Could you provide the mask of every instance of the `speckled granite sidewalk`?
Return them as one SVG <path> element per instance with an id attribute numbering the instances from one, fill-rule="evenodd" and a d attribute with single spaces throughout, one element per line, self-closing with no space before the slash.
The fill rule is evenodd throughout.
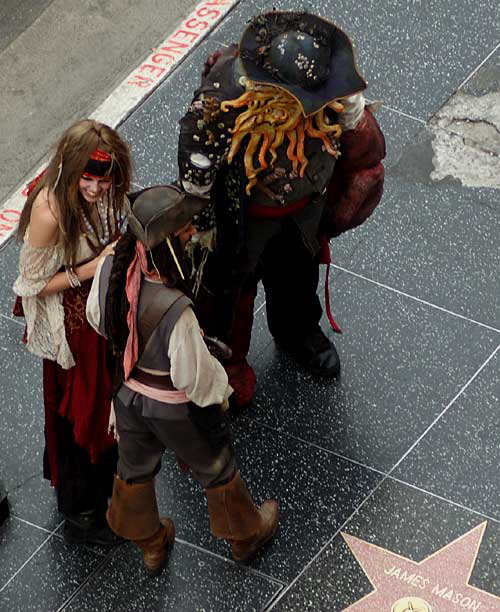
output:
<path id="1" fill-rule="evenodd" d="M 112 551 L 66 546 L 61 536 L 62 521 L 49 486 L 42 478 L 43 420 L 40 361 L 21 348 L 22 325 L 11 316 L 11 287 L 16 273 L 17 247 L 11 242 L 0 253 L 0 307 L 2 396 L 0 439 L 0 476 L 7 488 L 12 515 L 0 529 L 0 611 L 55 611 L 317 611 L 436 612 L 459 610 L 500 611 L 500 312 L 499 308 L 500 226 L 500 5 L 482 0 L 388 0 L 384 3 L 365 0 L 353 14 L 350 0 L 308 2 L 306 9 L 331 18 L 350 34 L 358 50 L 358 62 L 369 83 L 368 98 L 384 102 L 378 117 L 388 141 L 386 194 L 370 221 L 331 243 L 335 263 L 331 283 L 335 315 L 345 333 L 335 338 L 343 363 L 342 378 L 336 383 L 321 383 L 301 373 L 276 350 L 267 330 L 262 296 L 257 310 L 251 357 L 258 375 L 258 392 L 253 406 L 233 423 L 240 466 L 257 500 L 274 495 L 281 503 L 282 517 L 277 539 L 247 567 L 232 563 L 227 546 L 209 535 L 204 496 L 198 486 L 179 472 L 174 461 L 166 455 L 158 486 L 161 509 L 176 521 L 177 541 L 168 568 L 156 579 L 146 577 L 134 546 L 126 545 Z M 223 23 L 119 129 L 132 145 L 138 186 L 162 183 L 175 178 L 176 123 L 198 82 L 199 70 L 207 53 L 233 41 L 248 18 L 271 7 L 255 0 L 240 3 Z M 303 9 L 301 1 L 279 2 L 275 8 Z"/>

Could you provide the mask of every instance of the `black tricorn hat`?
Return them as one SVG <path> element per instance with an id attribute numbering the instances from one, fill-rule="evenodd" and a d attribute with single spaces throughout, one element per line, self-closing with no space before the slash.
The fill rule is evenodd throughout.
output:
<path id="1" fill-rule="evenodd" d="M 259 84 L 267 84 L 284 89 L 299 101 L 306 116 L 312 115 L 334 100 L 360 92 L 366 88 L 367 84 L 357 69 L 351 41 L 343 31 L 326 19 L 304 12 L 288 12 L 274 11 L 253 18 L 243 34 L 239 45 L 241 62 L 246 75 L 252 82 Z"/>
<path id="2" fill-rule="evenodd" d="M 185 225 L 209 203 L 209 199 L 193 196 L 184 192 L 172 185 L 157 186 L 146 189 L 137 196 L 127 217 L 129 226 L 134 235 L 149 249 L 154 247 L 167 237 Z"/>

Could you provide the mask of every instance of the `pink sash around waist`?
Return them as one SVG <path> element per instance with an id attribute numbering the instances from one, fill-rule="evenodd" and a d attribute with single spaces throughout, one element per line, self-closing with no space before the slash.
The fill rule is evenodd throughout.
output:
<path id="1" fill-rule="evenodd" d="M 190 401 L 185 392 L 172 389 L 161 389 L 150 386 L 140 382 L 133 378 L 129 378 L 124 384 L 128 388 L 149 398 L 163 403 L 174 404 L 179 404 L 186 403 Z"/>

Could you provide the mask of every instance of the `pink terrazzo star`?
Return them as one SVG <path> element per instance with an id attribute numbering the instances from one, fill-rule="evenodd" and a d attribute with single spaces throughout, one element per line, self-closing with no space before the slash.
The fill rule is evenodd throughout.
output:
<path id="1" fill-rule="evenodd" d="M 344 611 L 369 612 L 458 612 L 464 610 L 471 610 L 475 612 L 500 612 L 500 598 L 469 585 L 470 578 L 487 523 L 484 522 L 422 561 L 418 563 L 345 533 L 341 534 L 375 589 L 357 602 L 348 607 Z"/>

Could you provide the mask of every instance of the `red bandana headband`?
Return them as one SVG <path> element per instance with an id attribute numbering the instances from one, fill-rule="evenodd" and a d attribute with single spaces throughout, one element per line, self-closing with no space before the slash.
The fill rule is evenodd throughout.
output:
<path id="1" fill-rule="evenodd" d="M 84 169 L 82 176 L 84 178 L 99 179 L 107 177 L 110 177 L 113 166 L 113 156 L 97 148 L 90 156 L 88 161 Z"/>

